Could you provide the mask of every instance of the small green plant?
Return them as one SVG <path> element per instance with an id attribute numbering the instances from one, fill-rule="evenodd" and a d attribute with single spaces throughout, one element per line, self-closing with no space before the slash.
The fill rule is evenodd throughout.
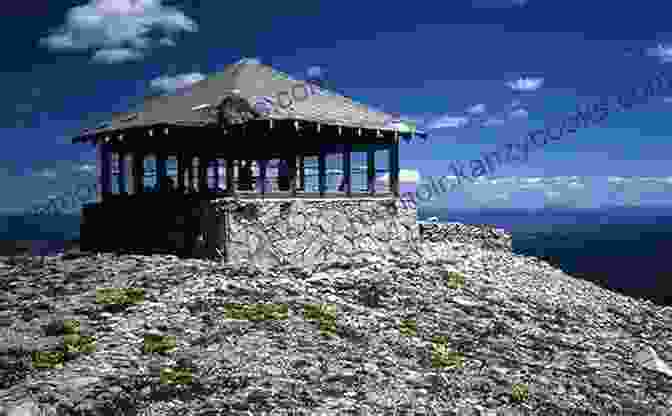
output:
<path id="1" fill-rule="evenodd" d="M 125 304 L 139 304 L 145 301 L 144 300 L 145 292 L 143 288 L 127 288 L 124 293 L 125 297 Z"/>
<path id="2" fill-rule="evenodd" d="M 63 321 L 63 330 L 64 334 L 78 334 L 80 330 L 80 321 L 68 319 Z"/>
<path id="3" fill-rule="evenodd" d="M 447 345 L 439 343 L 433 343 L 432 360 L 432 367 L 437 368 L 462 368 L 464 359 L 462 355 L 458 352 L 452 352 L 449 350 Z"/>
<path id="4" fill-rule="evenodd" d="M 227 319 L 249 320 L 253 321 L 270 320 L 279 320 L 288 318 L 288 306 L 285 304 L 278 305 L 270 304 L 256 304 L 250 305 L 232 304 L 224 305 L 225 310 L 224 314 Z"/>
<path id="5" fill-rule="evenodd" d="M 337 335 L 336 334 L 336 322 L 333 320 L 328 319 L 324 319 L 319 322 L 319 327 L 321 335 L 329 337 Z"/>
<path id="6" fill-rule="evenodd" d="M 304 318 L 308 320 L 334 319 L 336 319 L 336 309 L 335 305 L 327 304 L 315 305 L 309 304 L 304 306 Z"/>
<path id="7" fill-rule="evenodd" d="M 192 381 L 192 373 L 190 369 L 182 368 L 161 368 L 160 373 L 160 380 L 161 384 L 190 384 Z"/>
<path id="8" fill-rule="evenodd" d="M 451 271 L 444 273 L 444 278 L 447 282 L 447 286 L 452 289 L 459 289 L 463 287 L 465 283 L 465 279 L 464 276 L 456 272 Z"/>
<path id="9" fill-rule="evenodd" d="M 401 321 L 400 328 L 399 330 L 402 335 L 412 337 L 417 336 L 417 325 L 415 320 L 407 319 L 405 319 Z"/>
<path id="10" fill-rule="evenodd" d="M 140 288 L 129 288 L 125 289 L 121 288 L 105 288 L 96 290 L 96 303 L 103 304 L 127 305 L 134 304 L 138 304 L 144 302 L 144 289 Z"/>
<path id="11" fill-rule="evenodd" d="M 449 342 L 449 340 L 447 336 L 443 335 L 436 335 L 432 337 L 432 342 L 436 344 L 440 344 L 447 345 Z"/>
<path id="12" fill-rule="evenodd" d="M 32 364 L 34 368 L 45 368 L 62 369 L 63 367 L 64 357 L 63 352 L 57 351 L 37 351 L 32 353 Z"/>
<path id="13" fill-rule="evenodd" d="M 122 289 L 116 288 L 104 288 L 102 289 L 97 289 L 96 294 L 96 303 L 103 304 L 122 304 L 125 297 Z"/>
<path id="14" fill-rule="evenodd" d="M 512 400 L 516 402 L 525 401 L 529 398 L 529 393 L 528 386 L 524 384 L 514 384 L 512 387 L 512 392 L 511 394 Z"/>
<path id="15" fill-rule="evenodd" d="M 64 352 L 71 352 L 75 353 L 82 352 L 90 353 L 95 352 L 96 346 L 96 342 L 94 337 L 90 336 L 82 336 L 78 334 L 65 334 L 64 337 Z"/>
<path id="16" fill-rule="evenodd" d="M 334 336 L 336 333 L 336 309 L 335 305 L 326 304 L 318 305 L 304 305 L 304 319 L 309 320 L 318 321 L 321 334 L 325 336 Z"/>
<path id="17" fill-rule="evenodd" d="M 176 340 L 174 336 L 166 336 L 150 334 L 151 335 L 145 335 L 144 338 L 143 353 L 150 353 L 155 352 L 164 353 L 173 352 L 176 347 Z"/>

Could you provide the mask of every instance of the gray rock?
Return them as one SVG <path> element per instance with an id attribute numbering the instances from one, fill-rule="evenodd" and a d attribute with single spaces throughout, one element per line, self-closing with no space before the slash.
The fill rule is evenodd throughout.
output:
<path id="1" fill-rule="evenodd" d="M 326 264 L 322 243 L 317 241 L 313 267 L 288 264 L 262 269 L 253 263 L 236 266 L 201 260 L 180 260 L 172 256 L 101 255 L 67 260 L 46 257 L 45 264 L 31 263 L 20 269 L 0 267 L 0 279 L 7 291 L 6 327 L 0 328 L 0 371 L 12 369 L 34 345 L 52 348 L 58 340 L 47 337 L 41 329 L 54 316 L 76 316 L 97 339 L 97 351 L 66 362 L 62 370 L 26 370 L 0 389 L 0 403 L 16 406 L 28 399 L 69 409 L 114 408 L 121 414 L 234 414 L 261 413 L 265 408 L 333 414 L 349 409 L 370 414 L 399 414 L 405 409 L 432 414 L 590 414 L 659 414 L 672 406 L 667 362 L 672 362 L 670 309 L 617 294 L 559 272 L 543 261 L 510 253 L 505 236 L 494 234 L 493 244 L 484 244 L 484 228 L 450 225 L 452 231 L 426 231 L 416 250 L 407 245 L 395 244 L 395 254 L 381 250 L 373 229 L 380 211 L 375 204 L 361 204 L 361 217 L 367 217 L 371 251 L 352 254 L 330 251 L 334 258 Z M 97 287 L 143 287 L 146 292 L 144 304 L 104 313 L 94 300 Z M 287 318 L 255 322 L 223 319 L 223 304 L 287 304 Z M 153 329 L 177 338 L 176 352 L 164 355 L 141 353 L 144 332 Z M 187 364 L 193 373 L 191 386 L 160 385 L 161 370 Z M 306 320 L 304 307 L 309 304 L 333 304 L 336 309 L 335 319 L 324 316 Z M 300 240 L 300 228 L 320 223 L 305 207 L 304 219 L 290 223 Z M 453 270 L 466 278 L 462 288 L 447 288 L 444 272 Z M 528 386 L 528 398 L 521 403 L 513 402 L 512 389 L 519 384 Z M 398 323 L 407 319 L 416 320 L 416 335 L 403 335 Z M 54 312 L 44 315 L 23 313 L 45 303 Z M 462 366 L 433 368 L 433 362 L 461 360 Z M 437 336 L 443 336 L 445 350 L 434 346 Z M 68 297 L 54 289 L 70 284 Z M 88 278 L 72 280 L 67 276 L 80 273 Z M 275 213 L 260 213 L 269 222 Z"/>

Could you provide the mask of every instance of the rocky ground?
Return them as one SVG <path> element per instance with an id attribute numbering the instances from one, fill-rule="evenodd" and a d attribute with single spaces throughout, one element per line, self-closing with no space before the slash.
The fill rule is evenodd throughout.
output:
<path id="1" fill-rule="evenodd" d="M 370 257 L 358 264 L 324 264 L 316 271 L 285 267 L 263 270 L 250 266 L 235 267 L 202 260 L 182 260 L 172 256 L 63 255 L 34 261 L 30 258 L 0 258 L 0 401 L 9 415 L 291 415 L 672 415 L 672 372 L 662 362 L 672 362 L 672 310 L 624 296 L 568 276 L 544 262 L 479 244 L 427 241 L 422 252 Z M 80 334 L 95 337 L 95 351 L 66 353 L 61 366 L 40 369 L 40 352 L 63 350 L 68 319 L 80 322 Z M 145 289 L 143 301 L 108 303 L 95 296 L 108 287 Z M 176 344 L 158 352 L 146 351 L 147 335 L 172 336 Z M 272 313 L 240 309 L 237 305 L 282 305 Z M 189 375 L 190 381 L 179 382 L 164 375 L 171 369 Z"/>

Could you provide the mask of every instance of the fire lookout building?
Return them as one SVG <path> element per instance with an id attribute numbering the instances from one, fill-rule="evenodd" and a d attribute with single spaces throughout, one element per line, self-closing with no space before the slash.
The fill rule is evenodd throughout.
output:
<path id="1" fill-rule="evenodd" d="M 411 131 L 394 117 L 317 86 L 298 81 L 266 65 L 244 63 L 231 65 L 175 94 L 149 97 L 134 111 L 113 115 L 111 120 L 76 136 L 72 143 L 91 143 L 97 148 L 98 200 L 82 207 L 81 242 L 82 250 L 174 254 L 184 257 L 218 257 L 234 263 L 249 262 L 266 265 L 281 264 L 309 265 L 324 260 L 347 259 L 418 242 L 415 207 L 399 206 L 399 138 L 427 137 L 421 132 Z"/>

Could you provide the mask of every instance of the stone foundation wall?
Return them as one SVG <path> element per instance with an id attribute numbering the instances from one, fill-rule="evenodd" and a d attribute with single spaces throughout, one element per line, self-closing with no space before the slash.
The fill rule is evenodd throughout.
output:
<path id="1" fill-rule="evenodd" d="M 318 200 L 301 199 L 297 200 L 220 200 L 214 202 L 221 229 L 217 234 L 223 236 L 225 241 L 219 241 L 219 251 L 227 250 L 228 261 L 235 263 L 246 261 L 262 266 L 289 264 L 299 267 L 311 266 L 324 261 L 339 261 L 348 262 L 358 257 L 417 249 L 420 239 L 419 230 L 416 221 L 416 209 L 404 208 L 395 199 L 338 199 Z"/>
<path id="2" fill-rule="evenodd" d="M 476 244 L 486 249 L 490 249 L 512 251 L 512 236 L 501 229 L 498 229 L 491 225 L 476 225 L 457 223 L 449 223 L 445 224 L 419 224 L 420 233 L 423 237 L 423 241 L 438 242 L 447 241 L 468 244 Z"/>

